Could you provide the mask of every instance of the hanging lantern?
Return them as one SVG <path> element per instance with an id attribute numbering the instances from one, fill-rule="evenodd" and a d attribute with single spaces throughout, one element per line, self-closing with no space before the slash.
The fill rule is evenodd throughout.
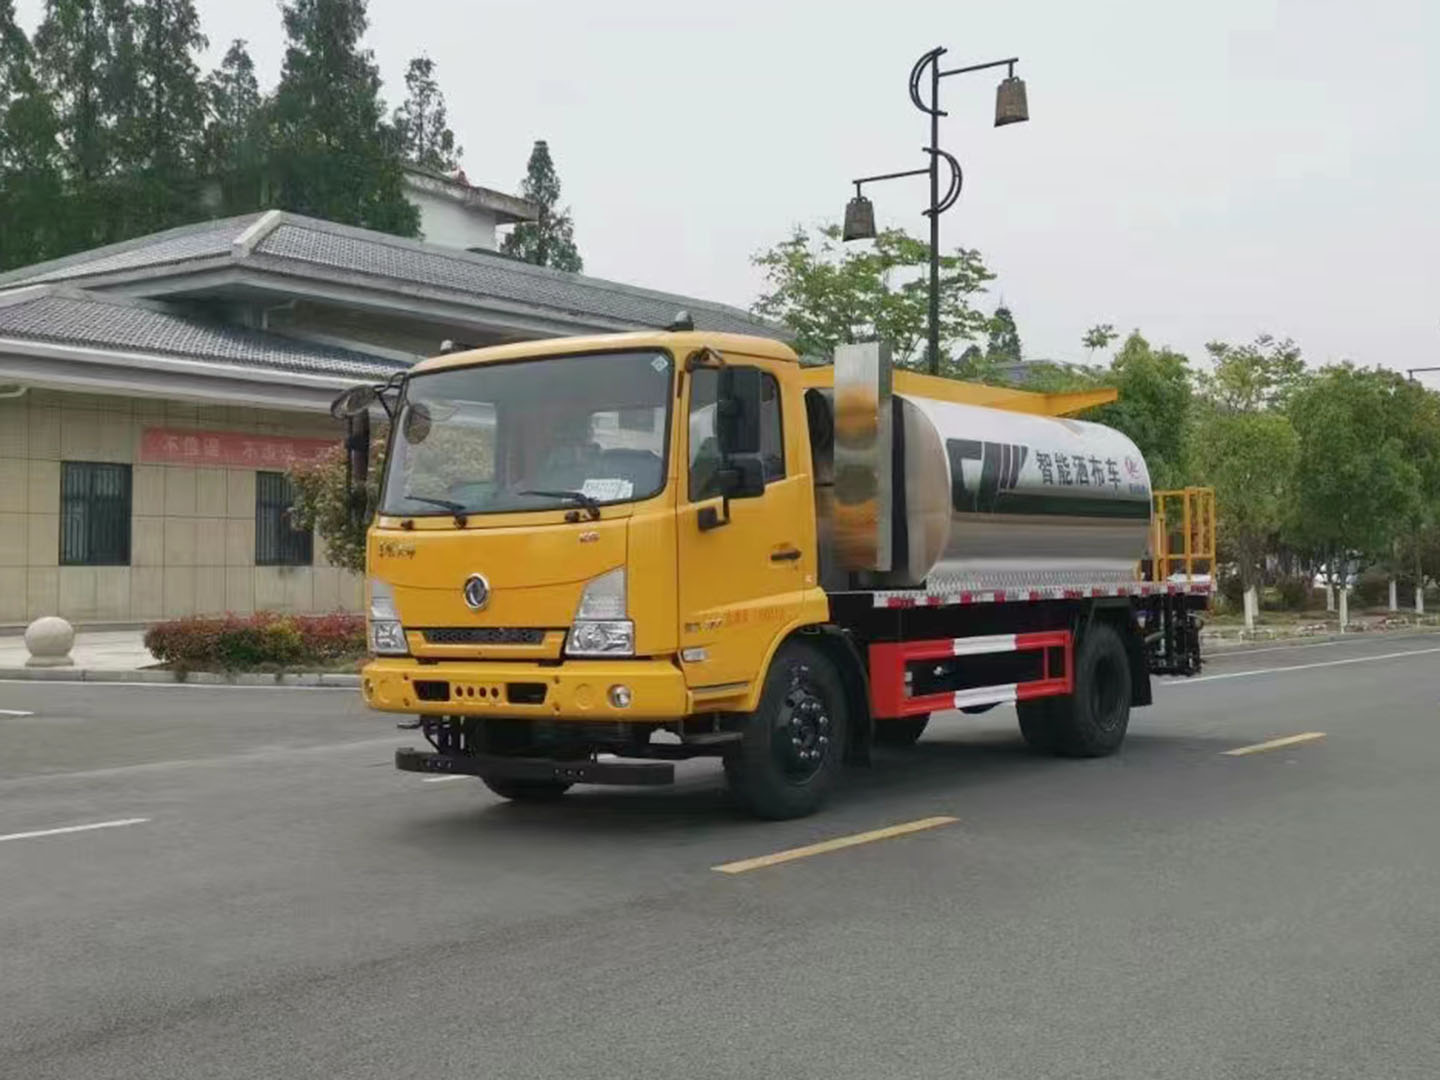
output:
<path id="1" fill-rule="evenodd" d="M 1029 120 L 1025 82 L 1020 78 L 1010 75 L 999 84 L 997 89 L 995 126 L 998 127 Z"/>
<path id="2" fill-rule="evenodd" d="M 859 193 L 848 202 L 845 213 L 842 237 L 843 241 L 875 238 L 876 234 L 873 203 Z"/>

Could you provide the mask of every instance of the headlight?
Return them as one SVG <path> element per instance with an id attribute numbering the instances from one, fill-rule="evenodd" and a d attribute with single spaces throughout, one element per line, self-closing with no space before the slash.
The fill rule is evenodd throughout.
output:
<path id="1" fill-rule="evenodd" d="M 633 623 L 628 620 L 590 620 L 576 623 L 572 626 L 567 644 L 567 654 L 573 656 L 631 656 L 634 652 Z"/>
<path id="2" fill-rule="evenodd" d="M 621 567 L 593 579 L 584 588 L 567 641 L 566 654 L 573 656 L 632 656 L 634 652 L 634 624 L 625 617 L 627 613 L 626 581 L 625 570 Z"/>
<path id="3" fill-rule="evenodd" d="M 408 644 L 394 604 L 393 592 L 388 583 L 371 577 L 367 582 L 368 604 L 368 639 L 370 651 L 378 655 L 408 655 Z"/>

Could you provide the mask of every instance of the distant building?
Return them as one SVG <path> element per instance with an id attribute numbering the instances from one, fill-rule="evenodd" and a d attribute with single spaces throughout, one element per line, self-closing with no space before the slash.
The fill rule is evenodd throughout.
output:
<path id="1" fill-rule="evenodd" d="M 410 190 L 421 207 L 425 241 L 414 241 L 278 212 L 205 222 L 0 275 L 0 626 L 57 613 L 79 623 L 136 622 L 197 613 L 356 610 L 362 593 L 358 579 L 324 563 L 321 544 L 289 527 L 287 466 L 333 449 L 341 434 L 325 410 L 336 391 L 357 380 L 381 379 L 436 351 L 444 340 L 472 346 L 572 334 L 663 327 L 684 307 L 700 328 L 777 336 L 777 328 L 727 306 L 524 264 L 482 249 L 493 245 L 496 225 L 522 219 L 532 208 L 520 199 L 427 174 L 411 174 Z"/>
<path id="2" fill-rule="evenodd" d="M 470 251 L 492 251 L 498 249 L 497 226 L 537 220 L 540 208 L 523 199 L 469 183 L 463 172 L 451 177 L 414 166 L 407 168 L 405 184 L 407 196 L 420 210 L 422 239 L 433 244 Z"/>

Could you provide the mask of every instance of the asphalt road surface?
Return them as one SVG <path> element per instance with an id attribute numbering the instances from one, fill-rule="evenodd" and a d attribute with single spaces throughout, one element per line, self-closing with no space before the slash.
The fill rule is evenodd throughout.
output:
<path id="1" fill-rule="evenodd" d="M 416 740 L 342 691 L 0 683 L 0 1077 L 43 1078 L 772 1078 L 1426 1078 L 1440 1076 L 1440 636 L 1410 636 L 1216 655 L 1203 678 L 1158 686 L 1156 707 L 1138 711 L 1121 755 L 1085 763 L 1037 758 L 1023 751 L 1010 710 L 940 718 L 915 749 L 885 753 L 817 817 L 781 824 L 746 821 L 728 802 L 713 763 L 686 764 L 674 789 L 577 789 L 555 806 L 505 805 L 472 779 L 434 782 L 392 770 L 392 749 Z M 956 821 L 738 873 L 715 872 L 720 865 L 938 816 Z M 1308 738 L 1239 756 L 1226 753 L 1299 734 Z"/>

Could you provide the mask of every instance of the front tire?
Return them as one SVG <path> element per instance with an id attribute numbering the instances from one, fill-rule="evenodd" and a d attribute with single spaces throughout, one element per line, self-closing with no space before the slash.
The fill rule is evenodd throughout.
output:
<path id="1" fill-rule="evenodd" d="M 835 665 L 822 650 L 802 641 L 790 641 L 781 646 L 770 666 L 757 710 L 746 718 L 740 747 L 723 759 L 728 785 L 740 805 L 753 816 L 776 820 L 810 815 L 824 802 L 838 781 L 848 732 L 849 712 L 843 684 Z"/>
<path id="2" fill-rule="evenodd" d="M 1132 691 L 1128 656 L 1122 636 L 1111 624 L 1095 621 L 1082 639 L 1075 660 L 1074 693 L 1069 697 L 1052 697 L 1017 703 L 1021 733 L 1034 751 L 1068 757 L 1100 757 L 1116 752 L 1127 733 Z"/>
<path id="3" fill-rule="evenodd" d="M 519 779 L 481 776 L 482 781 L 491 791 L 505 799 L 518 802 L 552 802 L 558 800 L 572 785 L 567 782 Z"/>

